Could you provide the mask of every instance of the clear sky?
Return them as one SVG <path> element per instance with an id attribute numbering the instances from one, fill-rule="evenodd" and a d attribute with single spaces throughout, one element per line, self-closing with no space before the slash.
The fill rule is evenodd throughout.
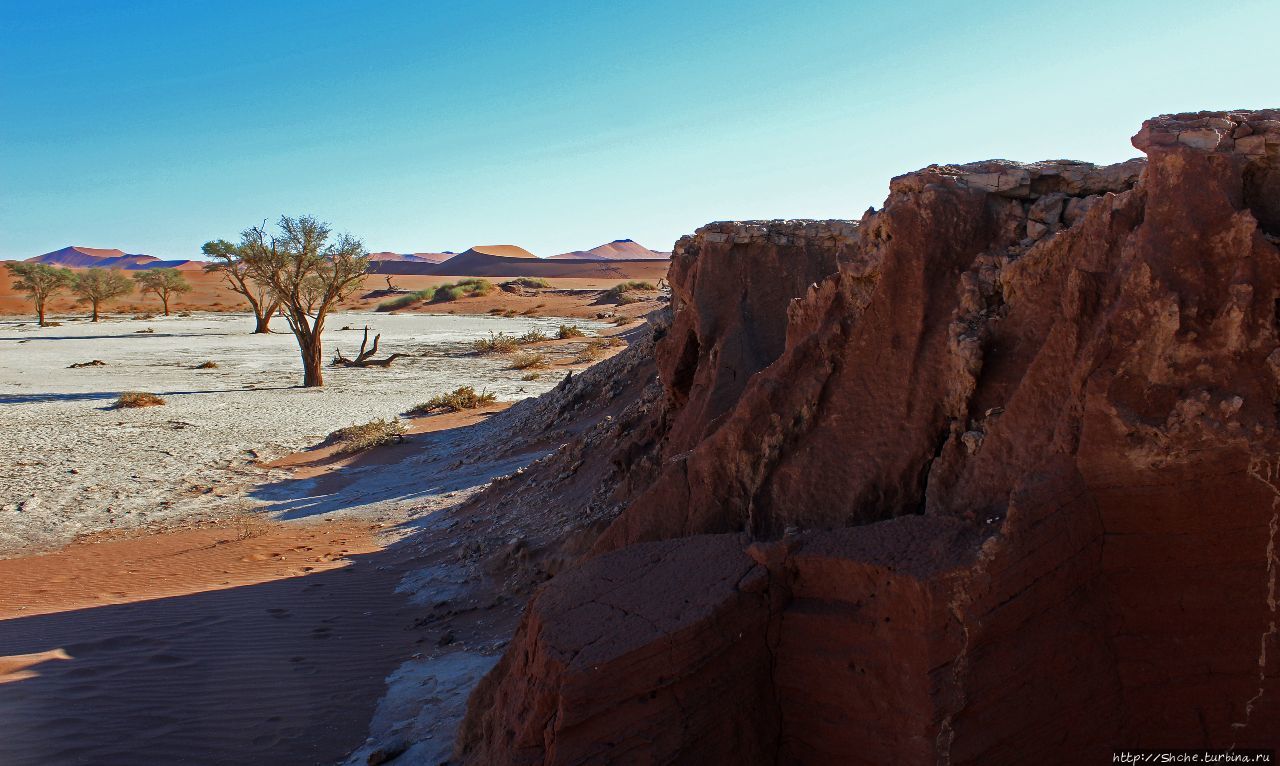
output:
<path id="1" fill-rule="evenodd" d="M 898 2 L 679 1 L 613 2 L 323 2 L 0 0 L 0 258 L 26 258 L 69 244 L 118 248 L 170 258 L 196 257 L 200 244 L 284 213 L 312 213 L 362 238 L 371 250 L 461 250 L 472 244 L 515 243 L 544 256 L 629 236 L 654 249 L 669 249 L 675 238 L 711 220 L 785 217 L 854 218 L 885 199 L 889 177 L 935 162 L 1065 157 L 1111 163 L 1137 154 L 1127 142 L 1145 117 L 1179 110 L 1280 106 L 1277 0 L 1209 4 L 1179 0 Z"/>

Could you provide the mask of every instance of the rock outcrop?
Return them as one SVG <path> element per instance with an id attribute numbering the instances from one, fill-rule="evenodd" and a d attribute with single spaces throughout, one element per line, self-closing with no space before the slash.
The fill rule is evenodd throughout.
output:
<path id="1" fill-rule="evenodd" d="M 681 763 L 1053 763 L 1109 758 L 1112 747 L 1275 747 L 1280 739 L 1280 422 L 1280 111 L 1170 115 L 1147 121 L 1133 142 L 1148 158 L 1105 167 L 1067 161 L 934 166 L 892 180 L 886 205 L 854 222 L 715 223 L 676 243 L 671 272 L 674 312 L 653 349 L 661 389 L 632 415 L 611 460 L 611 481 L 587 553 L 535 593 L 504 659 L 476 690 L 456 750 L 462 762 L 492 764 Z"/>

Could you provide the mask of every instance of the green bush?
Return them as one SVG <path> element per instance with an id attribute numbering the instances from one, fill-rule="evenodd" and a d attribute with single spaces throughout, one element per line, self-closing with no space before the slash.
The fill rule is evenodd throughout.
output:
<path id="1" fill-rule="evenodd" d="M 428 301 L 432 300 L 436 292 L 437 288 L 432 287 L 405 294 L 379 304 L 376 308 L 377 311 L 389 311 L 401 309 L 420 301 Z"/>
<path id="2" fill-rule="evenodd" d="M 468 278 L 455 283 L 446 283 L 437 287 L 432 302 L 450 302 L 466 297 L 476 297 L 486 295 L 495 288 L 490 281 L 480 278 Z"/>

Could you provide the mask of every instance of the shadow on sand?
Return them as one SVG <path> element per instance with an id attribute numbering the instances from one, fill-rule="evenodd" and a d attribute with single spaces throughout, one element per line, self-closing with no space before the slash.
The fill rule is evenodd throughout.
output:
<path id="1" fill-rule="evenodd" d="M 393 591 L 401 573 L 387 563 L 389 551 L 360 556 L 348 567 L 254 585 L 0 621 L 0 657 L 63 650 L 71 659 L 52 659 L 33 666 L 31 675 L 0 684 L 0 763 L 12 766 L 43 764 L 135 765 L 140 764 L 328 764 L 337 762 L 361 743 L 387 676 L 423 642 L 419 608 Z"/>
<path id="2" fill-rule="evenodd" d="M 493 434 L 502 419 L 496 418 L 484 422 L 407 436 L 402 444 L 375 449 L 351 459 L 344 456 L 323 457 L 307 464 L 312 467 L 328 466 L 346 460 L 340 471 L 307 478 L 288 478 L 260 485 L 249 492 L 249 497 L 268 504 L 258 510 L 279 520 L 295 520 L 327 513 L 383 503 L 413 502 L 468 489 L 514 471 L 546 453 L 524 453 L 500 460 L 461 464 L 453 459 L 464 451 L 464 441 L 473 444 L 487 432 Z"/>

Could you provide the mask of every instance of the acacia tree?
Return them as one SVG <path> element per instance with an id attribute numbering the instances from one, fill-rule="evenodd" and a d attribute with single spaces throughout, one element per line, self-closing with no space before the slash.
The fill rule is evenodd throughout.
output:
<path id="1" fill-rule="evenodd" d="M 188 292 L 193 288 L 176 268 L 160 268 L 147 270 L 134 275 L 133 279 L 138 285 L 142 293 L 153 292 L 162 302 L 165 317 L 170 315 L 169 304 L 170 297 L 174 295 Z"/>
<path id="2" fill-rule="evenodd" d="M 71 290 L 84 301 L 92 304 L 92 322 L 99 322 L 99 304 L 132 292 L 133 285 L 129 278 L 121 271 L 116 269 L 91 268 L 75 276 Z"/>
<path id="3" fill-rule="evenodd" d="M 254 333 L 270 333 L 270 321 L 280 307 L 279 301 L 275 299 L 269 286 L 255 281 L 249 278 L 247 264 L 240 258 L 239 246 L 221 239 L 205 243 L 202 247 L 202 252 L 213 260 L 203 268 L 209 273 L 220 273 L 231 290 L 243 296 L 249 303 L 254 313 L 256 321 Z"/>
<path id="4" fill-rule="evenodd" d="M 46 326 L 45 311 L 47 300 L 56 293 L 71 286 L 74 280 L 74 273 L 68 269 L 57 267 L 42 263 L 15 262 L 5 264 L 15 280 L 12 285 L 12 289 L 26 294 L 33 301 L 40 326 Z"/>
<path id="5" fill-rule="evenodd" d="M 245 265 L 246 275 L 256 283 L 267 286 L 273 298 L 277 301 L 298 343 L 303 363 L 305 388 L 323 386 L 321 338 L 326 317 L 330 310 L 359 287 L 368 265 L 368 256 L 361 241 L 345 233 L 332 238 L 330 225 L 306 215 L 297 218 L 282 216 L 278 223 L 278 234 L 268 234 L 265 225 L 246 230 L 237 249 L 240 261 Z"/>

